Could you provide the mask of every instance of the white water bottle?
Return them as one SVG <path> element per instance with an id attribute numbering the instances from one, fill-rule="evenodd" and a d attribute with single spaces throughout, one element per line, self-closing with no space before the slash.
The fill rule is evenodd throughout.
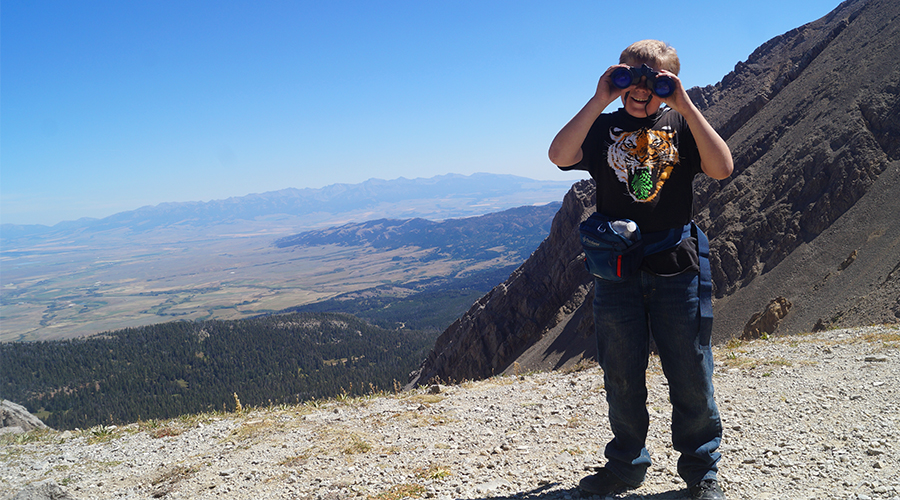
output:
<path id="1" fill-rule="evenodd" d="M 612 229 L 627 239 L 632 240 L 634 235 L 637 230 L 637 224 L 633 221 L 616 220 L 611 223 Z"/>

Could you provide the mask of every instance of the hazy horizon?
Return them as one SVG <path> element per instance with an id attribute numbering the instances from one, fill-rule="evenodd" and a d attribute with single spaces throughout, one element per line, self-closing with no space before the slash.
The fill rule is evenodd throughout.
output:
<path id="1" fill-rule="evenodd" d="M 366 180 L 360 183 L 336 183 L 318 188 L 296 188 L 290 187 L 257 193 L 248 193 L 244 195 L 206 200 L 187 200 L 179 202 L 168 201 L 150 205 L 146 205 L 113 213 L 103 217 L 91 217 L 87 216 L 64 220 L 51 224 L 22 224 L 3 222 L 0 226 L 15 226 L 20 227 L 39 226 L 51 228 L 58 225 L 82 221 L 96 221 L 120 214 L 145 209 L 149 209 L 172 204 L 189 204 L 196 203 L 203 204 L 232 199 L 238 199 L 264 195 L 289 190 L 319 192 L 340 186 L 358 186 L 373 182 L 379 182 L 390 183 L 404 180 L 413 182 L 418 181 L 426 182 L 449 177 L 460 177 L 468 179 L 479 175 L 502 176 L 510 176 L 538 183 L 562 184 L 569 185 L 570 181 L 558 181 L 534 179 L 513 174 L 493 174 L 481 172 L 477 172 L 470 175 L 455 174 L 451 173 L 429 177 L 406 178 L 402 176 L 394 179 L 383 179 L 375 177 Z M 545 203 L 551 203 L 555 201 L 561 201 L 562 197 L 558 200 L 550 200 Z"/>

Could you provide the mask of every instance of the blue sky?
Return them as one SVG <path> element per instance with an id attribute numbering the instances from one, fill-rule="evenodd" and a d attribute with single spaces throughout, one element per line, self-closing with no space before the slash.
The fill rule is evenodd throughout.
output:
<path id="1" fill-rule="evenodd" d="M 335 183 L 358 183 L 370 178 L 393 179 L 490 172 L 550 180 L 577 180 L 581 174 L 558 172 L 545 155 L 551 139 L 591 96 L 602 71 L 615 62 L 624 46 L 646 37 L 667 41 L 679 50 L 685 86 L 715 84 L 763 42 L 830 13 L 840 2 L 817 0 L 737 2 L 673 0 L 656 3 L 589 1 L 423 0 L 407 1 L 3 0 L 0 6 L 0 223 L 49 225 L 82 217 L 99 217 L 169 201 L 205 201 L 287 188 L 316 188 Z"/>

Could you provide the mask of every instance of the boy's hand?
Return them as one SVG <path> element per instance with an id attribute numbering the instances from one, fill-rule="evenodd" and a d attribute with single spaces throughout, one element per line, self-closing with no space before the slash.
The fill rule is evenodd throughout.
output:
<path id="1" fill-rule="evenodd" d="M 685 90 L 681 81 L 676 75 L 666 70 L 659 70 L 659 76 L 663 75 L 669 77 L 675 84 L 675 89 L 671 95 L 666 98 L 662 98 L 662 101 L 671 108 L 683 115 L 687 109 L 688 106 L 693 106 L 693 104 Z"/>
<path id="2" fill-rule="evenodd" d="M 627 89 L 621 89 L 615 86 L 612 81 L 611 74 L 616 68 L 628 68 L 628 66 L 624 64 L 619 64 L 609 67 L 599 80 L 594 98 L 604 103 L 604 107 L 617 99 L 625 93 Z"/>

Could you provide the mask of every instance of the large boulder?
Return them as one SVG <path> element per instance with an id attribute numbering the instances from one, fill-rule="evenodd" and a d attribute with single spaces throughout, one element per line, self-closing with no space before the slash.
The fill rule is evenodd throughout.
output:
<path id="1" fill-rule="evenodd" d="M 18 492 L 15 496 L 9 497 L 9 500 L 77 500 L 55 482 L 51 480 L 30 485 Z"/>
<path id="2" fill-rule="evenodd" d="M 777 297 L 770 302 L 763 311 L 758 312 L 754 314 L 745 326 L 740 338 L 743 340 L 751 340 L 760 338 L 766 335 L 774 334 L 781 320 L 786 316 L 792 307 L 792 303 L 784 297 Z"/>
<path id="3" fill-rule="evenodd" d="M 37 429 L 46 429 L 48 428 L 40 419 L 28 412 L 25 407 L 7 400 L 3 400 L 0 404 L 0 433 L 7 433 L 12 432 L 17 433 L 26 432 Z"/>

